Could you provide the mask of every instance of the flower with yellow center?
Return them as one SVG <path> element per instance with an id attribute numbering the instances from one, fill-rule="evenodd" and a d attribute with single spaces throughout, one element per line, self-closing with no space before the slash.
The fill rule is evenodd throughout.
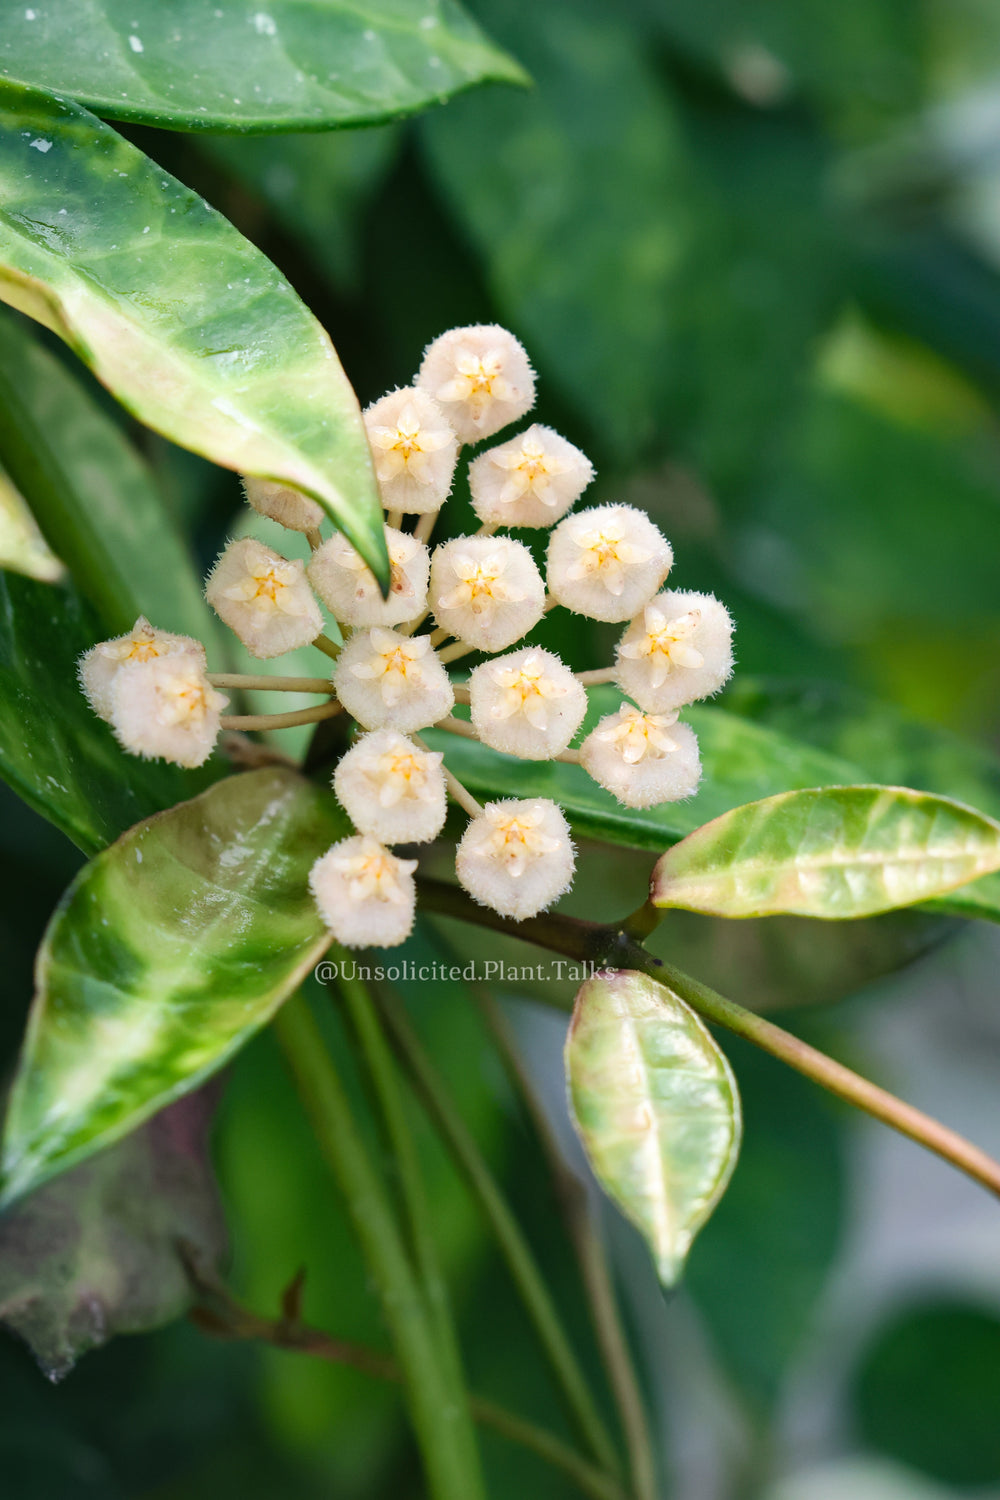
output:
<path id="1" fill-rule="evenodd" d="M 446 671 L 432 650 L 428 636 L 407 636 L 392 630 L 376 627 L 353 637 L 342 650 L 335 666 L 333 680 L 336 693 L 344 708 L 367 729 L 390 728 L 407 733 L 433 724 L 449 713 L 454 703 L 454 693 Z"/>
<path id="2" fill-rule="evenodd" d="M 205 649 L 202 644 L 193 638 L 160 630 L 152 626 L 145 617 L 139 616 L 131 631 L 120 637 L 99 643 L 81 656 L 78 665 L 78 674 L 82 688 L 93 710 L 104 720 L 110 722 L 112 713 L 112 688 L 114 680 L 123 665 L 129 662 L 145 662 L 162 656 L 191 655 L 204 670 L 206 663 Z"/>
<path id="3" fill-rule="evenodd" d="M 630 625 L 617 648 L 616 681 L 623 691 L 650 713 L 666 712 L 715 693 L 732 674 L 732 622 L 725 608 L 712 595 L 674 591 L 657 596 Z"/>
<path id="4" fill-rule="evenodd" d="M 386 844 L 426 842 L 436 838 L 444 824 L 446 813 L 446 788 L 441 754 L 423 750 L 395 730 L 381 728 L 363 736 L 339 761 L 333 778 L 334 791 L 356 828 Z"/>
<path id="5" fill-rule="evenodd" d="M 450 491 L 458 448 L 457 438 L 441 408 L 431 395 L 416 386 L 388 393 L 365 411 L 364 419 L 384 508 L 413 515 L 433 512 L 440 508 Z"/>
<path id="6" fill-rule="evenodd" d="M 593 478 L 593 467 L 582 452 L 548 427 L 536 424 L 509 441 L 483 453 L 469 467 L 469 480 L 474 510 L 482 522 L 488 526 L 528 527 L 551 526 L 565 514 Z"/>
<path id="7" fill-rule="evenodd" d="M 199 766 L 209 757 L 218 737 L 221 711 L 229 701 L 210 686 L 201 661 L 194 654 L 184 653 L 130 660 L 122 664 L 111 686 L 111 724 L 124 749 L 147 758 L 162 758 L 187 767 Z"/>
<path id="8" fill-rule="evenodd" d="M 217 560 L 206 585 L 206 599 L 219 616 L 235 633 L 254 657 L 262 658 L 275 657 L 309 643 L 322 631 L 323 618 L 305 575 L 304 564 L 299 560 L 290 561 L 251 537 L 230 544 Z"/>
<path id="9" fill-rule="evenodd" d="M 547 759 L 565 750 L 585 716 L 587 699 L 583 687 L 556 655 L 542 649 L 530 647 L 476 667 L 469 678 L 471 718 L 479 739 L 493 748 L 527 759 Z"/>
<path id="10" fill-rule="evenodd" d="M 565 817 L 555 803 L 545 798 L 528 801 L 508 800 L 489 804 L 469 825 L 456 851 L 456 869 L 460 883 L 476 901 L 517 920 L 524 920 L 549 906 L 570 884 L 575 863 L 574 851 Z"/>
<path id="11" fill-rule="evenodd" d="M 320 916 L 338 941 L 348 947 L 394 946 L 404 941 L 412 928 L 416 895 L 413 874 L 418 862 L 398 858 L 368 834 L 348 838 L 332 846 L 311 868 L 309 882 Z"/>
<path id="12" fill-rule="evenodd" d="M 527 547 L 511 538 L 461 537 L 436 548 L 431 561 L 429 603 L 438 624 L 464 642 L 484 651 L 502 650 L 514 643 L 536 624 L 544 612 L 545 593 L 542 579 Z"/>
<path id="13" fill-rule="evenodd" d="M 427 546 L 411 535 L 387 526 L 385 534 L 390 563 L 390 590 L 388 598 L 383 599 L 377 580 L 360 555 L 342 535 L 336 534 L 315 551 L 307 567 L 307 576 L 319 597 L 339 622 L 353 627 L 392 626 L 417 618 L 426 608 L 430 561 Z"/>
<path id="14" fill-rule="evenodd" d="M 451 330 L 432 342 L 426 350 L 416 382 L 442 406 L 461 443 L 471 443 L 493 434 L 529 411 L 534 402 L 534 376 L 524 348 L 507 330 L 495 325 L 478 325 Z"/>
<path id="15" fill-rule="evenodd" d="M 696 736 L 688 726 L 677 722 L 677 714 L 646 714 L 628 704 L 622 704 L 617 713 L 603 718 L 581 746 L 581 761 L 588 774 L 626 806 L 639 808 L 652 806 L 693 795 L 700 779 L 700 761 Z"/>
<path id="16" fill-rule="evenodd" d="M 617 623 L 632 617 L 661 585 L 673 561 L 671 546 L 647 517 L 629 505 L 605 505 L 566 518 L 554 531 L 549 543 L 547 577 L 549 591 L 563 606 L 588 617 Z"/>

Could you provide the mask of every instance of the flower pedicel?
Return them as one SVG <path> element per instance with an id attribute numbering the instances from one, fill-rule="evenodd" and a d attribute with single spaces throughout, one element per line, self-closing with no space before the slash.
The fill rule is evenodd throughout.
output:
<path id="1" fill-rule="evenodd" d="M 386 394 L 363 414 L 384 507 L 392 583 L 386 600 L 367 566 L 341 534 L 322 539 L 320 506 L 294 489 L 250 476 L 243 481 L 252 508 L 309 537 L 312 555 L 308 568 L 249 538 L 228 545 L 208 577 L 206 599 L 255 657 L 274 658 L 311 642 L 335 661 L 324 705 L 267 721 L 221 716 L 227 701 L 216 689 L 259 681 L 210 675 L 200 642 L 157 629 L 141 617 L 128 635 L 97 645 L 80 659 L 80 681 L 91 704 L 129 751 L 194 767 L 208 758 L 221 730 L 315 720 L 346 712 L 361 731 L 334 770 L 333 790 L 357 830 L 316 861 L 309 884 L 319 912 L 335 939 L 348 946 L 391 946 L 405 941 L 414 921 L 416 860 L 393 853 L 393 847 L 424 845 L 442 834 L 448 796 L 470 816 L 456 851 L 457 879 L 474 899 L 517 921 L 543 912 L 570 887 L 576 856 L 562 809 L 550 798 L 503 799 L 481 807 L 448 769 L 448 757 L 422 743 L 418 732 L 433 725 L 522 760 L 572 760 L 624 805 L 643 808 L 693 795 L 701 776 L 697 740 L 677 711 L 718 691 L 732 673 L 732 621 L 713 596 L 662 588 L 674 561 L 671 546 L 645 514 L 623 503 L 571 510 L 594 476 L 589 459 L 560 435 L 538 423 L 477 454 L 468 475 L 480 532 L 428 547 L 435 519 L 449 493 L 460 446 L 489 438 L 532 409 L 535 381 L 525 350 L 507 330 L 490 325 L 452 330 L 430 344 L 413 385 Z M 623 628 L 613 668 L 574 674 L 552 651 L 521 642 L 553 605 Z M 571 748 L 587 711 L 587 686 L 613 682 L 628 698 Z M 545 580 L 526 543 L 496 532 L 514 527 L 550 528 Z M 452 680 L 449 666 L 475 651 L 486 654 L 465 681 Z M 321 600 L 342 628 L 342 648 L 324 635 Z M 291 691 L 317 692 L 320 677 L 273 679 Z M 469 704 L 470 719 L 452 716 L 456 701 Z"/>

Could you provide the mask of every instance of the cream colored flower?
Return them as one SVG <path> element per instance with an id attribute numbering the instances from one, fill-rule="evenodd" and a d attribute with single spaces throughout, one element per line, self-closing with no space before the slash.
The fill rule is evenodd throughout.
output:
<path id="1" fill-rule="evenodd" d="M 268 480 L 245 475 L 241 477 L 247 501 L 256 512 L 277 522 L 285 527 L 302 533 L 318 529 L 325 518 L 325 513 L 319 504 L 295 488 Z"/>
<path id="2" fill-rule="evenodd" d="M 566 749 L 583 719 L 587 705 L 586 691 L 556 655 L 540 648 L 530 647 L 481 664 L 470 674 L 469 685 L 472 722 L 481 741 L 495 749 L 526 759 L 548 759 Z"/>
<path id="3" fill-rule="evenodd" d="M 130 660 L 122 664 L 111 685 L 111 724 L 119 741 L 126 750 L 146 758 L 161 758 L 186 767 L 201 766 L 211 753 L 220 731 L 220 713 L 229 700 L 211 687 L 199 657 L 189 653 Z"/>
<path id="4" fill-rule="evenodd" d="M 432 556 L 429 595 L 430 605 L 438 624 L 469 645 L 490 652 L 502 650 L 516 642 L 536 624 L 544 612 L 545 593 L 543 581 L 527 547 L 511 538 L 461 537 L 436 548 Z"/>
<path id="5" fill-rule="evenodd" d="M 364 419 L 384 508 L 412 515 L 438 511 L 450 492 L 458 449 L 457 438 L 447 418 L 433 397 L 417 386 L 390 392 L 365 410 Z"/>
<path id="6" fill-rule="evenodd" d="M 524 920 L 545 909 L 570 887 L 575 863 L 574 851 L 566 818 L 555 803 L 546 799 L 521 801 L 511 799 L 490 804 L 468 826 L 456 851 L 456 870 L 460 883 L 475 900 L 515 920 Z"/>
<path id="7" fill-rule="evenodd" d="M 446 788 L 441 754 L 423 750 L 395 730 L 381 729 L 364 735 L 338 762 L 333 781 L 335 793 L 356 827 L 386 844 L 427 842 L 438 837 L 446 818 Z"/>
<path id="8" fill-rule="evenodd" d="M 254 539 L 247 538 L 229 544 L 216 563 L 208 579 L 205 592 L 207 601 L 244 644 L 252 656 L 263 659 L 278 656 L 311 642 L 322 631 L 323 618 L 305 576 L 304 564 L 299 560 L 289 561 Z"/>
<path id="9" fill-rule="evenodd" d="M 689 726 L 677 723 L 677 713 L 657 715 L 645 714 L 630 705 L 622 704 L 617 713 L 604 717 L 581 745 L 581 762 L 590 775 L 626 806 L 644 808 L 690 796 L 696 791 L 701 771 L 697 739 Z"/>
<path id="10" fill-rule="evenodd" d="M 452 330 L 435 339 L 426 349 L 416 383 L 439 403 L 461 443 L 476 443 L 524 415 L 534 403 L 534 376 L 524 348 L 512 334 L 497 325 L 477 325 Z"/>
<path id="11" fill-rule="evenodd" d="M 554 525 L 570 508 L 594 477 L 593 467 L 583 453 L 550 428 L 535 424 L 519 435 L 483 453 L 469 467 L 469 480 L 473 506 L 478 517 L 485 525 L 514 527 L 542 527 Z"/>
<path id="12" fill-rule="evenodd" d="M 343 649 L 334 668 L 333 680 L 336 694 L 344 708 L 367 729 L 389 728 L 408 733 L 435 723 L 449 713 L 454 704 L 454 692 L 446 671 L 432 650 L 427 636 L 410 637 L 381 627 L 375 627 L 352 638 Z"/>
<path id="13" fill-rule="evenodd" d="M 205 648 L 194 638 L 157 629 L 145 617 L 139 616 L 130 632 L 117 638 L 99 643 L 82 655 L 78 663 L 78 674 L 81 685 L 91 707 L 99 717 L 110 723 L 112 712 L 112 686 L 119 669 L 128 662 L 144 662 L 161 656 L 191 655 L 204 670 L 206 663 Z"/>
<path id="14" fill-rule="evenodd" d="M 396 946 L 405 941 L 412 928 L 415 911 L 416 892 L 413 874 L 418 862 L 398 858 L 373 838 L 364 835 L 348 838 L 334 845 L 312 867 L 308 881 L 321 918 L 339 942 L 347 947 Z"/>
<path id="15" fill-rule="evenodd" d="M 663 713 L 718 692 L 733 671 L 732 620 L 723 605 L 711 595 L 674 590 L 657 596 L 630 625 L 617 648 L 616 680 L 620 688 L 649 713 Z"/>
<path id="16" fill-rule="evenodd" d="M 418 618 L 426 609 L 430 561 L 427 545 L 410 535 L 387 526 L 385 532 L 391 572 L 390 593 L 384 600 L 375 576 L 351 544 L 339 533 L 323 544 L 313 555 L 306 569 L 309 580 L 319 597 L 339 622 L 353 627 L 392 626 Z"/>
<path id="17" fill-rule="evenodd" d="M 568 517 L 554 530 L 548 547 L 547 580 L 549 591 L 560 603 L 574 612 L 599 620 L 617 623 L 631 618 L 653 595 L 668 574 L 673 558 L 670 545 L 646 515 L 627 505 L 604 505 Z"/>

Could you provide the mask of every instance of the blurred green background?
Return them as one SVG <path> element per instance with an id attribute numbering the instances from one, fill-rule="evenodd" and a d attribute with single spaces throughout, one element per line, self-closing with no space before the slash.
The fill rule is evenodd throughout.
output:
<path id="1" fill-rule="evenodd" d="M 981 0 L 508 0 L 478 8 L 482 22 L 533 74 L 533 90 L 480 89 L 406 125 L 306 137 L 196 137 L 124 127 L 153 157 L 220 208 L 273 259 L 330 330 L 363 404 L 412 376 L 426 341 L 456 323 L 502 321 L 524 340 L 541 376 L 538 415 L 584 448 L 600 470 L 593 499 L 623 498 L 648 508 L 675 545 L 679 586 L 717 591 L 737 616 L 740 672 L 845 685 L 988 744 L 1000 733 L 1000 11 Z M 777 1064 L 727 1043 L 745 1097 L 748 1138 L 730 1193 L 694 1251 L 686 1288 L 666 1305 L 632 1234 L 605 1216 L 664 1453 L 663 1494 L 683 1500 L 920 1500 L 1000 1496 L 1000 1216 L 980 1192 L 910 1146 L 849 1118 Z M 357 1375 L 270 1350 L 214 1343 L 186 1325 L 113 1343 L 53 1389 L 13 1338 L 0 1338 L 0 1441 L 7 1492 L 18 1500 L 398 1499 L 422 1493 L 396 1395 Z M 733 998 L 797 1006 L 791 1025 L 998 1151 L 996 935 L 869 922 L 818 947 L 801 926 L 749 924 L 736 936 L 677 918 L 676 940 L 732 974 Z M 334 1332 L 378 1343 L 381 1335 L 358 1257 L 269 1038 L 259 1038 L 232 1068 L 215 1143 L 233 1241 L 233 1285 L 258 1309 L 275 1312 L 282 1287 L 305 1265 L 307 1317 Z M 415 1013 L 522 1215 L 592 1363 L 574 1266 L 555 1216 L 543 1159 L 465 991 L 458 984 L 411 995 Z M 471 1205 L 428 1139 L 423 1141 L 474 1387 L 561 1426 L 557 1402 L 505 1277 Z M 28 1004 L 34 946 L 78 858 L 65 842 L 4 793 L 0 837 L 12 879 L 0 915 L 6 976 L 1 1038 L 12 1059 Z M 132 429 L 206 563 L 235 521 L 236 481 L 148 433 Z M 558 1132 L 566 1129 L 558 1067 L 562 1021 L 513 994 L 509 1009 Z M 574 1491 L 527 1455 L 485 1438 L 491 1494 L 555 1500 Z M 581 881 L 575 908 L 609 918 L 646 873 L 637 855 Z M 605 659 L 609 640 L 599 625 L 551 621 L 550 642 L 581 668 Z M 860 977 L 934 941 L 906 971 L 854 994 Z M 447 523 L 460 533 L 470 515 L 459 493 Z M 418 942 L 440 948 L 456 934 L 427 929 Z"/>

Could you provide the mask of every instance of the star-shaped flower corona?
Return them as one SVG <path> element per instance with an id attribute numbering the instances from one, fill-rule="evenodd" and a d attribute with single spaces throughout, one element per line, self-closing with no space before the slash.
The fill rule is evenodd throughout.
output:
<path id="1" fill-rule="evenodd" d="M 352 638 L 342 651 L 334 671 L 334 687 L 341 704 L 360 724 L 369 729 L 389 728 L 408 733 L 435 723 L 449 713 L 454 704 L 454 692 L 446 671 L 432 650 L 428 636 L 409 637 L 395 631 L 376 627 Z"/>
<path id="2" fill-rule="evenodd" d="M 549 591 L 558 602 L 578 614 L 616 624 L 630 618 L 650 599 L 666 578 L 673 561 L 672 548 L 652 522 L 635 508 L 624 505 L 604 505 L 567 517 L 553 532 L 548 548 L 547 577 Z"/>
<path id="3" fill-rule="evenodd" d="M 413 874 L 418 862 L 396 857 L 373 837 L 362 835 L 348 838 L 332 846 L 311 868 L 309 882 L 319 913 L 337 941 L 347 947 L 396 946 L 405 941 L 412 928 L 415 912 L 416 892 Z"/>
<path id="4" fill-rule="evenodd" d="M 421 749 L 395 730 L 383 729 L 364 734 L 338 763 L 333 780 L 336 795 L 357 829 L 385 843 L 424 843 L 435 839 L 443 828 L 446 815 L 446 784 L 441 766 L 443 755 Z"/>
<path id="5" fill-rule="evenodd" d="M 469 680 L 471 718 L 479 739 L 493 748 L 525 759 L 547 759 L 565 750 L 582 722 L 587 706 L 586 691 L 557 656 L 540 648 L 529 647 L 475 667 Z"/>
<path id="6" fill-rule="evenodd" d="M 112 715 L 112 691 L 114 680 L 123 666 L 130 662 L 145 662 L 158 657 L 176 655 L 191 655 L 204 670 L 206 663 L 206 654 L 203 645 L 193 638 L 156 629 L 141 615 L 127 634 L 98 644 L 85 653 L 79 660 L 78 673 L 81 685 L 92 709 L 104 720 L 110 722 Z"/>
<path id="7" fill-rule="evenodd" d="M 535 396 L 534 375 L 524 348 L 512 334 L 497 325 L 479 325 L 451 330 L 433 341 L 426 350 L 416 382 L 438 402 L 461 443 L 475 443 L 508 425 L 531 409 Z"/>
<path id="8" fill-rule="evenodd" d="M 689 726 L 677 722 L 677 714 L 648 715 L 624 703 L 616 713 L 603 718 L 581 746 L 581 762 L 591 777 L 628 807 L 643 808 L 689 797 L 696 791 L 701 773 L 697 738 Z"/>
<path id="9" fill-rule="evenodd" d="M 474 510 L 484 525 L 494 527 L 545 527 L 553 525 L 568 511 L 593 479 L 594 468 L 582 452 L 550 428 L 537 424 L 504 443 L 481 454 L 469 467 L 469 481 Z"/>
<path id="10" fill-rule="evenodd" d="M 618 646 L 616 680 L 620 688 L 649 713 L 663 713 L 716 693 L 730 677 L 733 669 L 732 622 L 727 610 L 712 595 L 671 590 L 655 597 L 629 627 Z"/>
<path id="11" fill-rule="evenodd" d="M 460 537 L 435 549 L 431 562 L 429 601 L 436 620 L 443 629 L 474 648 L 491 652 L 505 649 L 516 642 L 542 618 L 545 602 L 545 587 L 529 550 L 512 538 Z"/>
<path id="12" fill-rule="evenodd" d="M 220 727 L 220 712 L 229 700 L 212 688 L 199 658 L 189 652 L 123 663 L 111 686 L 111 724 L 119 741 L 125 749 L 144 758 L 161 758 L 189 768 L 202 765 L 214 749 Z"/>
<path id="13" fill-rule="evenodd" d="M 430 560 L 429 548 L 411 535 L 386 525 L 385 533 L 391 571 L 390 594 L 383 600 L 378 582 L 359 554 L 343 536 L 336 534 L 315 551 L 307 567 L 307 576 L 318 596 L 338 621 L 351 627 L 394 626 L 414 619 L 424 611 L 427 601 Z"/>
<path id="14" fill-rule="evenodd" d="M 407 387 L 384 396 L 365 411 L 364 418 L 383 504 L 387 510 L 407 514 L 424 514 L 438 510 L 450 492 L 458 449 L 458 441 L 454 431 L 439 405 L 427 391 L 417 387 Z"/>
<path id="15" fill-rule="evenodd" d="M 287 528 L 304 533 L 317 530 L 325 518 L 325 513 L 319 504 L 292 487 L 264 479 L 243 475 L 242 480 L 245 496 L 253 510 Z"/>
<path id="16" fill-rule="evenodd" d="M 322 631 L 323 619 L 305 575 L 304 564 L 298 560 L 290 561 L 254 539 L 248 538 L 231 543 L 220 556 L 209 577 L 205 592 L 208 603 L 241 640 L 252 656 L 264 659 L 274 657 L 308 644 Z"/>
<path id="17" fill-rule="evenodd" d="M 511 799 L 490 804 L 469 824 L 456 850 L 456 869 L 460 883 L 476 901 L 518 921 L 539 914 L 569 888 L 576 863 L 569 828 L 561 809 L 549 799 L 522 801 Z"/>

